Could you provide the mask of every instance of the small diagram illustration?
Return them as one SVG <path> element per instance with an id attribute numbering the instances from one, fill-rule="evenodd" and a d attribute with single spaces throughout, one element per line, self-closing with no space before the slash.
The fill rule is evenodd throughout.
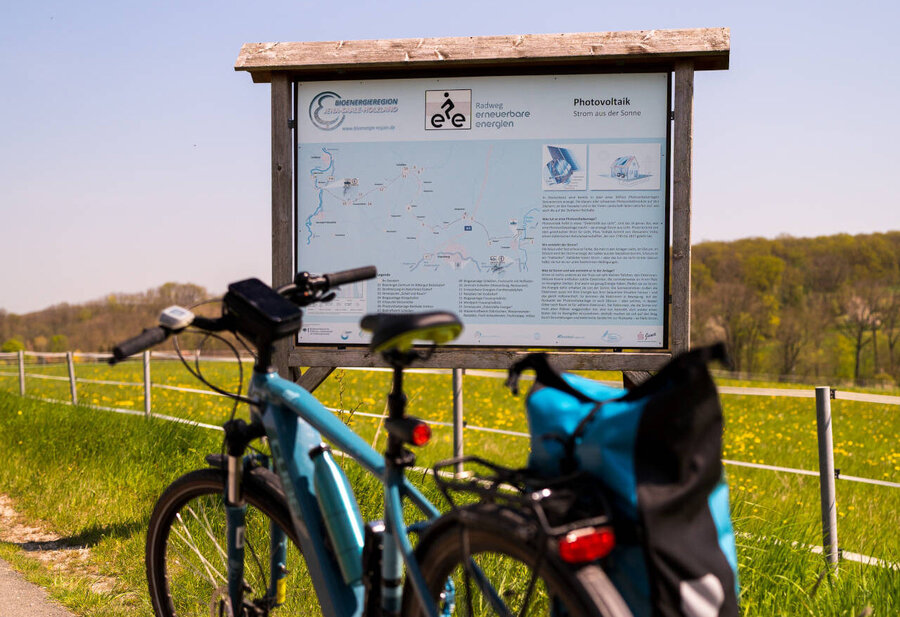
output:
<path id="1" fill-rule="evenodd" d="M 551 181 L 557 184 L 561 184 L 568 183 L 574 171 L 578 169 L 577 163 L 567 149 L 554 146 L 547 146 L 552 159 L 547 164 Z"/>
<path id="2" fill-rule="evenodd" d="M 586 190 L 586 172 L 585 165 L 587 149 L 585 144 L 575 144 L 573 145 L 544 145 L 542 161 L 543 167 L 543 190 Z"/>
<path id="3" fill-rule="evenodd" d="M 634 155 L 628 155 L 619 157 L 615 159 L 610 167 L 610 177 L 617 178 L 624 180 L 634 180 L 640 178 L 640 165 Z"/>
<path id="4" fill-rule="evenodd" d="M 608 143 L 604 144 L 591 144 L 589 148 L 590 169 L 588 171 L 590 190 L 659 190 L 662 170 L 661 147 L 659 143 Z"/>

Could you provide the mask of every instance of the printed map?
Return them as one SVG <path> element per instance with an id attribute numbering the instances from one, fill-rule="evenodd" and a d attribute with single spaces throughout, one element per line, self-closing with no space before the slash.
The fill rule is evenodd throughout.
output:
<path id="1" fill-rule="evenodd" d="M 302 270 L 333 269 L 374 262 L 380 271 L 407 278 L 411 274 L 428 275 L 440 270 L 455 271 L 468 278 L 519 275 L 528 272 L 531 261 L 537 264 L 535 234 L 540 221 L 540 187 L 541 145 L 534 142 L 450 142 L 440 149 L 427 142 L 324 145 L 304 143 L 299 149 L 298 250 Z M 522 169 L 535 169 L 534 175 L 523 177 Z M 356 230 L 368 230 L 364 238 Z"/>

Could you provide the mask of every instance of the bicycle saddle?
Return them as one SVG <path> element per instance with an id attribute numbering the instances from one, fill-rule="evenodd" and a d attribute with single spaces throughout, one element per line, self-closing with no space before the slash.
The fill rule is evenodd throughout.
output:
<path id="1" fill-rule="evenodd" d="M 449 342 L 458 337 L 464 327 L 455 314 L 444 311 L 400 314 L 379 313 L 364 316 L 360 323 L 362 329 L 373 333 L 370 349 L 375 352 L 387 352 L 394 351 L 405 352 L 410 350 L 415 341 L 423 341 L 437 345 Z"/>

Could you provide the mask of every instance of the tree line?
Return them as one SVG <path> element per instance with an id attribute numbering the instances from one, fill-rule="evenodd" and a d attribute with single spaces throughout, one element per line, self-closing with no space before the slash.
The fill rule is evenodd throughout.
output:
<path id="1" fill-rule="evenodd" d="M 692 247 L 692 342 L 725 340 L 738 372 L 767 373 L 781 376 L 836 377 L 862 382 L 900 383 L 900 231 L 853 236 L 845 234 L 813 238 L 780 237 L 773 240 L 753 238 L 729 242 L 705 242 Z"/>
<path id="2" fill-rule="evenodd" d="M 3 351 L 16 351 L 23 349 L 34 351 L 110 351 L 115 344 L 139 333 L 146 327 L 155 325 L 161 309 L 173 305 L 190 306 L 207 298 L 208 294 L 204 288 L 193 284 L 166 283 L 160 287 L 136 294 L 111 294 L 105 298 L 77 305 L 61 304 L 39 311 L 22 315 L 13 314 L 0 310 L 0 339 Z"/>
<path id="3" fill-rule="evenodd" d="M 783 376 L 832 377 L 900 384 L 900 231 L 853 236 L 845 234 L 813 238 L 780 237 L 773 239 L 751 238 L 728 242 L 705 242 L 692 246 L 692 341 L 697 344 L 724 339 L 738 372 Z M 198 285 L 169 283 L 139 294 L 114 294 L 102 299 L 78 305 L 62 304 L 22 316 L 0 311 L 0 341 L 5 352 L 26 349 L 37 351 L 108 351 L 114 343 L 134 335 L 155 322 L 161 308 L 174 304 L 189 306 L 209 297 L 207 291 Z"/>

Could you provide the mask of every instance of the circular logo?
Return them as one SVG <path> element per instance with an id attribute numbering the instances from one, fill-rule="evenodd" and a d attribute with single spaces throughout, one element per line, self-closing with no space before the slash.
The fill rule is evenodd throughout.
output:
<path id="1" fill-rule="evenodd" d="M 312 123 L 317 127 L 323 130 L 333 130 L 340 126 L 344 120 L 344 113 L 337 110 L 334 103 L 342 98 L 338 94 L 330 91 L 324 91 L 315 96 L 312 100 L 309 107 L 309 116 Z"/>

